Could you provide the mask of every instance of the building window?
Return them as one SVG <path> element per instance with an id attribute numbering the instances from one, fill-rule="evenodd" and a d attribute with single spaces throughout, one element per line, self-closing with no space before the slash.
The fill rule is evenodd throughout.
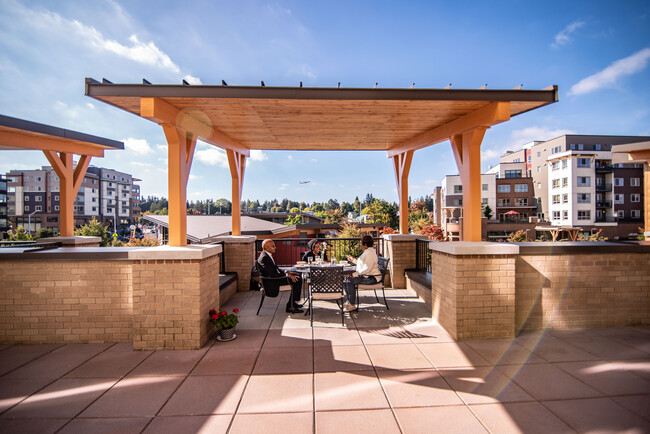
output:
<path id="1" fill-rule="evenodd" d="M 528 199 L 526 198 L 515 198 L 515 206 L 521 207 L 526 206 L 528 206 Z"/>
<path id="2" fill-rule="evenodd" d="M 537 172 L 540 173 L 541 173 L 542 166 L 541 168 L 541 166 L 537 166 Z"/>
<path id="3" fill-rule="evenodd" d="M 551 163 L 552 171 L 555 171 L 560 169 L 560 165 L 559 161 L 555 161 Z"/>
<path id="4" fill-rule="evenodd" d="M 532 155 L 528 155 L 527 160 L 528 163 L 530 164 L 532 160 Z"/>
<path id="5" fill-rule="evenodd" d="M 496 201 L 498 202 L 497 205 L 499 207 L 505 207 L 510 206 L 511 202 L 510 203 L 510 198 L 501 198 Z"/>
<path id="6" fill-rule="evenodd" d="M 589 203 L 591 202 L 590 197 L 590 193 L 578 193 L 577 196 L 577 203 Z"/>
<path id="7" fill-rule="evenodd" d="M 24 179 L 25 181 L 29 181 L 29 176 L 25 176 Z"/>
<path id="8" fill-rule="evenodd" d="M 595 144 L 595 148 L 593 148 L 597 151 L 601 151 L 601 144 Z"/>
<path id="9" fill-rule="evenodd" d="M 589 168 L 590 166 L 590 159 L 586 158 L 578 158 L 577 161 L 577 167 L 580 168 Z"/>
<path id="10" fill-rule="evenodd" d="M 614 178 L 614 186 L 624 186 L 624 179 L 622 178 Z"/>
<path id="11" fill-rule="evenodd" d="M 640 178 L 630 178 L 630 186 L 636 187 L 640 186 Z"/>
<path id="12" fill-rule="evenodd" d="M 566 177 L 564 178 L 562 178 L 562 187 L 564 188 L 568 187 L 568 178 Z"/>
<path id="13" fill-rule="evenodd" d="M 564 210 L 562 213 L 562 219 L 564 220 L 568 220 L 568 211 Z"/>
<path id="14" fill-rule="evenodd" d="M 482 191 L 488 191 L 488 184 L 482 184 Z"/>
<path id="15" fill-rule="evenodd" d="M 579 210 L 577 219 L 580 220 L 590 220 L 591 218 L 591 214 L 590 210 Z"/>
<path id="16" fill-rule="evenodd" d="M 59 211 L 60 207 L 59 209 L 59 205 L 55 205 L 54 208 L 55 211 Z"/>
<path id="17" fill-rule="evenodd" d="M 515 192 L 528 192 L 528 185 L 526 184 L 515 184 Z"/>
<path id="18" fill-rule="evenodd" d="M 498 185 L 497 190 L 498 193 L 510 193 L 510 185 L 506 184 L 502 184 L 504 185 Z"/>
<path id="19" fill-rule="evenodd" d="M 505 178 L 521 178 L 522 172 L 521 170 L 506 170 L 505 173 Z"/>
<path id="20" fill-rule="evenodd" d="M 35 181 L 38 182 L 42 181 L 42 178 L 40 177 L 35 177 Z"/>
<path id="21" fill-rule="evenodd" d="M 463 189 L 462 185 L 454 185 L 454 194 L 462 194 L 463 190 Z"/>
<path id="22" fill-rule="evenodd" d="M 622 194 L 615 194 L 614 197 L 614 203 L 617 204 L 623 204 L 624 202 L 624 195 Z"/>
<path id="23" fill-rule="evenodd" d="M 541 181 L 540 183 L 539 181 L 537 185 L 538 189 L 541 189 L 542 187 Z"/>
<path id="24" fill-rule="evenodd" d="M 24 206 L 24 210 L 26 211 L 30 211 L 30 209 L 29 205 L 25 205 L 27 206 Z"/>
<path id="25" fill-rule="evenodd" d="M 552 203 L 555 204 L 559 204 L 560 202 L 560 195 L 553 195 L 552 198 Z"/>
<path id="26" fill-rule="evenodd" d="M 552 219 L 555 220 L 560 220 L 560 211 L 553 211 L 552 214 Z"/>
<path id="27" fill-rule="evenodd" d="M 560 186 L 560 180 L 558 179 L 553 179 L 552 182 L 552 188 L 559 188 Z"/>
<path id="28" fill-rule="evenodd" d="M 631 194 L 630 196 L 631 202 L 640 202 L 640 194 Z"/>
<path id="29" fill-rule="evenodd" d="M 584 150 L 584 144 L 578 144 L 578 150 Z"/>
<path id="30" fill-rule="evenodd" d="M 537 155 L 538 158 L 541 157 L 541 151 L 540 153 L 538 150 Z"/>
<path id="31" fill-rule="evenodd" d="M 482 198 L 481 200 L 482 206 L 484 206 L 488 204 L 488 198 Z"/>
<path id="32" fill-rule="evenodd" d="M 578 177 L 577 180 L 577 186 L 580 187 L 586 187 L 590 186 L 590 177 Z"/>
<path id="33" fill-rule="evenodd" d="M 625 215 L 623 210 L 618 210 L 617 212 L 617 216 L 619 219 L 623 219 Z"/>
<path id="34" fill-rule="evenodd" d="M 38 195 L 36 196 L 35 197 L 35 201 L 38 202 L 42 202 L 42 196 Z"/>
<path id="35" fill-rule="evenodd" d="M 93 206 L 92 209 L 93 212 L 96 212 L 97 211 L 97 207 Z"/>
<path id="36" fill-rule="evenodd" d="M 24 196 L 24 200 L 25 202 L 29 202 L 30 200 L 30 196 Z"/>
<path id="37" fill-rule="evenodd" d="M 641 217 L 641 211 L 639 210 L 631 210 L 630 213 L 631 218 L 637 219 Z"/>
<path id="38" fill-rule="evenodd" d="M 454 202 L 454 206 L 462 206 L 462 199 L 454 199 L 453 204 Z"/>
<path id="39" fill-rule="evenodd" d="M 562 203 L 568 203 L 568 193 L 567 195 L 566 193 L 562 195 Z"/>
<path id="40" fill-rule="evenodd" d="M 35 211 L 37 212 L 42 211 L 42 206 L 38 205 L 36 206 L 35 207 Z"/>
<path id="41" fill-rule="evenodd" d="M 568 165 L 568 161 L 569 160 L 565 159 L 563 160 L 562 161 L 562 169 L 566 169 Z"/>

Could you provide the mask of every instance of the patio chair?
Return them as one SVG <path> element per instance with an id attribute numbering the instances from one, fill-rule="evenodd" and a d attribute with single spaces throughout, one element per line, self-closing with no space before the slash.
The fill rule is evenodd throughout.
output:
<path id="1" fill-rule="evenodd" d="M 313 328 L 313 300 L 335 300 L 341 312 L 342 325 L 345 325 L 344 320 L 343 302 L 344 294 L 344 275 L 342 266 L 329 266 L 327 267 L 311 267 L 309 275 L 309 300 L 310 322 Z"/>
<path id="2" fill-rule="evenodd" d="M 281 290 L 291 289 L 291 285 L 283 285 L 279 287 L 275 284 L 273 282 L 286 279 L 286 277 L 276 277 L 272 278 L 268 277 L 264 277 L 260 275 L 259 279 L 257 283 L 262 295 L 261 296 L 260 304 L 257 311 L 258 316 L 266 296 L 271 297 L 277 297 Z M 274 288 L 278 288 L 277 290 Z"/>
<path id="3" fill-rule="evenodd" d="M 378 281 L 377 283 L 368 285 L 360 284 L 357 286 L 359 290 L 365 289 L 366 290 L 372 289 L 374 291 L 377 303 L 380 303 L 377 293 L 377 289 L 381 289 L 385 305 L 388 311 L 389 308 L 385 294 L 384 283 L 385 276 L 387 272 L 389 262 L 389 258 L 378 257 L 378 267 L 380 271 L 381 275 L 375 275 L 375 277 Z M 359 297 L 357 294 L 357 306 L 359 301 Z"/>

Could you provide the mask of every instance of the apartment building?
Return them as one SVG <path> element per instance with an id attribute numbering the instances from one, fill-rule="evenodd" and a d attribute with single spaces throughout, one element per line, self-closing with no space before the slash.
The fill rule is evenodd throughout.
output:
<path id="1" fill-rule="evenodd" d="M 452 239 L 458 236 L 460 231 L 459 224 L 459 220 L 462 216 L 463 198 L 463 187 L 459 175 L 448 175 L 443 178 L 439 194 L 440 198 L 439 202 L 440 206 L 434 201 L 434 215 L 441 215 L 441 227 L 445 233 L 449 234 Z M 486 173 L 481 175 L 481 196 L 482 210 L 488 205 L 493 212 L 490 220 L 495 220 L 497 217 L 495 212 L 497 205 L 496 184 L 497 174 L 493 173 Z"/>
<path id="2" fill-rule="evenodd" d="M 526 161 L 517 161 L 513 162 L 504 162 L 487 171 L 486 174 L 496 174 L 496 203 L 495 216 L 498 221 L 502 223 L 529 222 L 529 217 L 536 216 L 536 211 L 537 207 L 535 198 L 532 178 L 528 169 Z"/>
<path id="3" fill-rule="evenodd" d="M 130 225 L 140 213 L 140 194 L 139 185 L 134 187 L 132 175 L 113 170 L 91 166 L 87 170 L 74 203 L 75 225 L 80 226 L 95 218 L 105 224 L 115 224 L 116 228 Z M 43 227 L 52 228 L 56 233 L 59 229 L 59 178 L 50 166 L 44 166 L 40 169 L 30 170 L 12 170 L 7 175 L 8 216 L 15 226 L 24 226 L 26 230 L 34 232 Z M 132 208 L 136 208 L 136 214 L 132 213 Z"/>
<path id="4" fill-rule="evenodd" d="M 0 174 L 0 241 L 3 237 L 3 234 L 9 230 L 8 210 L 7 199 L 7 180 Z"/>

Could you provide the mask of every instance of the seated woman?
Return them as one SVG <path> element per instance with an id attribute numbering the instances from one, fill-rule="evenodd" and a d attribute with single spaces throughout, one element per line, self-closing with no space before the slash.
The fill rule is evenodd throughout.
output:
<path id="1" fill-rule="evenodd" d="M 375 250 L 373 247 L 374 243 L 373 238 L 369 235 L 363 235 L 361 242 L 361 246 L 364 251 L 358 259 L 348 255 L 347 260 L 356 264 L 356 272 L 345 282 L 345 289 L 348 300 L 344 305 L 344 310 L 348 312 L 356 311 L 357 295 L 357 285 L 362 284 L 367 285 L 377 283 L 375 276 L 381 274 L 378 265 L 378 258 Z"/>
<path id="2" fill-rule="evenodd" d="M 320 258 L 320 253 L 321 247 L 318 239 L 311 239 L 308 243 L 308 247 L 310 250 L 304 253 L 301 259 L 302 261 L 309 262 L 309 258 L 312 258 L 312 261 L 316 261 L 319 256 Z"/>

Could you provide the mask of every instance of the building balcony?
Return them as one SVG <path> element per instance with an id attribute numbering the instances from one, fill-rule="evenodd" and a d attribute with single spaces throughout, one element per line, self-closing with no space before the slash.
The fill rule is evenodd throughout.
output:
<path id="1" fill-rule="evenodd" d="M 596 191 L 601 192 L 611 192 L 612 190 L 612 184 L 602 184 L 600 185 L 596 185 Z"/>
<path id="2" fill-rule="evenodd" d="M 618 218 L 613 216 L 608 216 L 604 217 L 598 217 L 595 219 L 595 223 L 613 223 L 618 222 Z"/>
<path id="3" fill-rule="evenodd" d="M 600 202 L 596 202 L 596 208 L 611 208 L 612 204 L 611 201 L 598 201 Z"/>
<path id="4" fill-rule="evenodd" d="M 614 169 L 614 167 L 612 165 L 608 164 L 601 164 L 595 166 L 596 173 L 602 174 L 607 173 L 612 173 Z"/>

